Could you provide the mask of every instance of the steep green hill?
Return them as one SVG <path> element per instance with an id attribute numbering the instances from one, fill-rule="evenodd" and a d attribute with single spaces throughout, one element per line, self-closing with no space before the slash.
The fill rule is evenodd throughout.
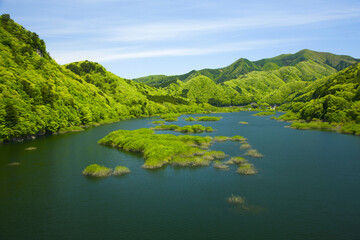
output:
<path id="1" fill-rule="evenodd" d="M 297 128 L 310 126 L 310 128 L 332 128 L 343 132 L 360 134 L 360 62 L 329 77 L 315 81 L 313 84 L 305 88 L 294 95 L 290 103 L 284 105 L 283 109 L 291 111 L 279 118 L 283 120 L 304 120 L 307 122 L 322 120 L 321 124 L 309 123 L 312 125 L 299 125 Z M 324 125 L 323 122 L 329 123 L 331 125 Z"/>
<path id="2" fill-rule="evenodd" d="M 60 132 L 73 129 L 77 126 L 113 121 L 125 118 L 178 111 L 191 111 L 198 107 L 184 98 L 170 96 L 162 90 L 155 89 L 129 80 L 125 80 L 106 71 L 101 65 L 87 61 L 83 62 L 70 64 L 65 67 L 57 64 L 47 53 L 44 41 L 40 39 L 36 33 L 28 31 L 11 19 L 9 15 L 5 14 L 0 16 L 0 142 L 18 138 L 28 137 L 40 134 Z"/>

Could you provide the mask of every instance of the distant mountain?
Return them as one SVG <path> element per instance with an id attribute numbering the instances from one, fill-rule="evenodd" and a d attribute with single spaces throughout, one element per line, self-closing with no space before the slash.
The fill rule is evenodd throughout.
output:
<path id="1" fill-rule="evenodd" d="M 349 56 L 330 54 L 332 53 L 318 52 L 305 49 L 293 54 L 283 54 L 273 58 L 264 59 L 253 62 L 243 58 L 226 67 L 218 69 L 210 69 L 194 70 L 188 73 L 181 75 L 168 76 L 162 75 L 154 75 L 133 79 L 135 81 L 147 84 L 147 85 L 157 87 L 166 87 L 172 83 L 174 83 L 178 80 L 185 82 L 200 75 L 208 77 L 217 83 L 222 83 L 231 80 L 240 78 L 251 72 L 258 71 L 271 71 L 280 69 L 281 67 L 290 66 L 295 66 L 300 63 L 310 61 L 324 67 L 329 67 L 335 71 L 327 74 L 328 75 L 345 68 L 355 63 L 360 61 L 360 60 Z M 301 79 L 305 81 L 309 79 Z"/>

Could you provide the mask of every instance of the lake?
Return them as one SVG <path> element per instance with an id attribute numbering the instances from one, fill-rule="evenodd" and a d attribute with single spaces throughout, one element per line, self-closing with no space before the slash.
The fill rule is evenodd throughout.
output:
<path id="1" fill-rule="evenodd" d="M 146 128 L 155 126 L 152 122 L 155 118 L 132 119 L 88 129 L 83 132 L 42 137 L 32 141 L 0 145 L 0 239 L 212 239 L 359 239 L 360 233 L 360 137 L 321 131 L 304 131 L 285 128 L 289 124 L 272 120 L 267 116 L 252 116 L 252 112 L 207 114 L 211 116 L 223 116 L 219 122 L 198 122 L 203 125 L 213 127 L 217 131 L 210 133 L 201 133 L 200 136 L 228 136 L 241 135 L 247 138 L 249 143 L 262 154 L 264 158 L 245 157 L 256 167 L 258 174 L 249 176 L 236 174 L 236 166 L 230 166 L 230 171 L 221 171 L 212 167 L 182 168 L 169 166 L 156 170 L 148 170 L 141 168 L 144 161 L 141 154 L 128 153 L 96 143 L 113 130 Z M 82 172 L 85 167 L 94 163 L 113 168 L 118 165 L 127 166 L 132 172 L 126 176 L 96 179 L 83 176 Z M 210 149 L 223 151 L 230 156 L 243 156 L 246 150 L 241 150 L 239 142 L 215 142 Z M 225 200 L 233 194 L 246 198 L 245 207 L 230 204 Z M 199 124 L 185 121 L 181 118 L 199 115 L 182 115 L 176 125 Z M 247 121 L 249 125 L 241 125 L 238 121 Z M 14 162 L 20 162 L 18 166 L 9 166 Z M 175 133 L 168 130 L 156 133 Z M 36 147 L 36 150 L 24 150 L 29 147 Z"/>

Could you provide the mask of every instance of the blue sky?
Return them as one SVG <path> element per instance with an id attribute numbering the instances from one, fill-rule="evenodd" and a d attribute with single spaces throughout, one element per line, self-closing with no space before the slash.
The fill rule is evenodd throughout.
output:
<path id="1" fill-rule="evenodd" d="M 46 43 L 51 56 L 60 64 L 83 60 L 99 62 L 110 71 L 122 77 L 132 78 L 155 74 L 173 75 L 186 73 L 194 69 L 225 67 L 240 58 L 252 60 L 273 57 L 283 53 L 294 53 L 305 48 L 317 51 L 323 51 L 347 55 L 360 58 L 360 0 L 332 0 L 272 1 L 192 0 L 173 1 L 165 0 L 64 0 L 60 1 L 46 0 L 0 0 L 0 13 L 8 13 L 17 22 L 29 30 L 37 33 Z"/>

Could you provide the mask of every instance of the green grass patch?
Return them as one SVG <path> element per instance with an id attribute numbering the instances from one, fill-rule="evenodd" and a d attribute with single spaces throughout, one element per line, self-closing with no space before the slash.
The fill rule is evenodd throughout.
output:
<path id="1" fill-rule="evenodd" d="M 191 164 L 186 164 L 193 166 L 204 165 L 208 164 L 208 160 L 202 157 L 205 152 L 202 148 L 208 148 L 211 143 L 211 137 L 205 137 L 186 135 L 177 136 L 170 134 L 155 134 L 154 130 L 144 128 L 132 131 L 128 130 L 119 130 L 111 133 L 99 141 L 100 144 L 108 145 L 120 148 L 125 151 L 140 152 L 144 154 L 145 162 L 143 166 L 145 168 L 158 168 L 168 164 L 174 163 L 174 165 L 181 165 L 186 162 L 194 162 Z M 182 160 L 179 158 L 187 158 Z"/>
<path id="2" fill-rule="evenodd" d="M 250 149 L 251 147 L 251 145 L 250 144 L 246 142 L 242 142 L 240 148 L 241 149 Z"/>
<path id="3" fill-rule="evenodd" d="M 214 130 L 210 127 L 205 127 L 201 125 L 188 125 L 181 127 L 177 125 L 159 125 L 161 126 L 157 126 L 154 128 L 151 129 L 158 130 L 170 130 L 185 133 L 201 133 L 205 131 L 206 132 L 211 132 Z"/>
<path id="4" fill-rule="evenodd" d="M 167 122 L 174 122 L 178 120 L 178 117 L 182 116 L 180 115 L 182 114 L 175 113 L 172 113 L 168 114 L 164 114 L 159 117 L 161 118 Z"/>
<path id="5" fill-rule="evenodd" d="M 117 176 L 124 175 L 130 173 L 130 172 L 129 168 L 128 168 L 124 166 L 116 166 L 114 170 L 113 174 Z"/>
<path id="6" fill-rule="evenodd" d="M 245 121 L 240 121 L 239 124 L 247 125 L 249 123 Z"/>
<path id="7" fill-rule="evenodd" d="M 156 120 L 158 121 L 153 121 L 152 124 L 162 124 L 160 125 L 165 124 L 165 121 L 161 120 Z"/>
<path id="8" fill-rule="evenodd" d="M 257 172 L 253 164 L 249 163 L 244 163 L 240 165 L 237 170 L 237 173 L 245 175 L 252 175 L 257 173 Z"/>
<path id="9" fill-rule="evenodd" d="M 275 115 L 276 113 L 277 112 L 273 112 L 267 111 L 269 112 L 259 112 L 255 114 L 252 115 L 254 116 L 260 116 Z"/>
<path id="10" fill-rule="evenodd" d="M 223 118 L 221 117 L 207 116 L 203 116 L 201 117 L 197 117 L 197 121 L 218 121 Z"/>
<path id="11" fill-rule="evenodd" d="M 217 142 L 221 142 L 229 140 L 230 138 L 226 136 L 216 136 L 212 139 Z"/>
<path id="12" fill-rule="evenodd" d="M 233 141 L 244 141 L 247 139 L 245 138 L 244 137 L 239 135 L 236 135 L 230 138 L 229 139 Z"/>
<path id="13" fill-rule="evenodd" d="M 196 121 L 196 119 L 192 117 L 189 117 L 184 120 L 186 121 Z"/>
<path id="14" fill-rule="evenodd" d="M 202 158 L 206 159 L 212 161 L 210 160 L 218 159 L 222 159 L 226 157 L 227 155 L 222 151 L 208 151 L 210 152 L 205 152 L 202 156 Z"/>
<path id="15" fill-rule="evenodd" d="M 59 133 L 62 134 L 60 133 L 75 132 L 84 131 L 84 128 L 77 126 L 70 126 L 72 127 L 67 127 L 61 128 L 58 130 L 58 134 Z"/>
<path id="16" fill-rule="evenodd" d="M 226 164 L 241 164 L 248 163 L 248 162 L 245 158 L 237 156 L 238 157 L 233 157 L 229 159 L 229 160 L 224 163 Z"/>
<path id="17" fill-rule="evenodd" d="M 213 165 L 214 168 L 222 170 L 229 170 L 229 166 L 228 166 L 220 161 L 219 162 L 218 160 L 214 162 Z"/>
<path id="18" fill-rule="evenodd" d="M 261 158 L 264 156 L 255 149 L 252 149 L 248 150 L 245 154 L 245 155 L 256 158 Z"/>
<path id="19" fill-rule="evenodd" d="M 82 174 L 86 176 L 99 177 L 106 177 L 111 175 L 112 173 L 112 169 L 110 168 L 104 167 L 106 166 L 101 166 L 97 164 L 93 164 L 88 166 L 83 170 Z"/>
<path id="20" fill-rule="evenodd" d="M 172 130 L 172 131 L 182 128 L 177 125 L 172 124 L 170 125 L 160 125 L 153 128 L 151 129 L 158 130 Z"/>

